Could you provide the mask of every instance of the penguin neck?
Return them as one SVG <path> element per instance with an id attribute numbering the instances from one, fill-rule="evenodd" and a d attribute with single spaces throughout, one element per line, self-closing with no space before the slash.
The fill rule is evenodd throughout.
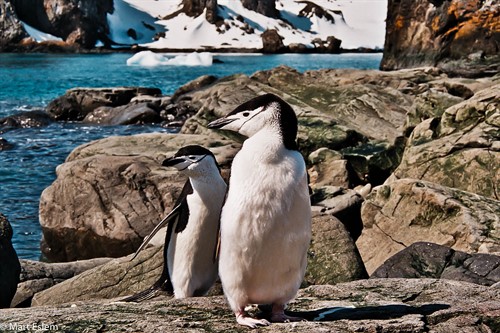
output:
<path id="1" fill-rule="evenodd" d="M 188 175 L 191 184 L 194 190 L 202 190 L 207 187 L 212 187 L 216 188 L 216 185 L 220 183 L 224 185 L 224 180 L 223 180 L 219 170 L 215 165 L 208 165 L 203 167 L 199 167 L 196 171 Z"/>
<path id="2" fill-rule="evenodd" d="M 286 149 L 283 143 L 283 139 L 278 129 L 271 126 L 268 126 L 263 128 L 256 133 L 245 141 L 243 145 L 243 148 L 250 152 L 258 159 L 270 160 L 274 160 L 276 156 L 282 154 L 283 150 Z"/>

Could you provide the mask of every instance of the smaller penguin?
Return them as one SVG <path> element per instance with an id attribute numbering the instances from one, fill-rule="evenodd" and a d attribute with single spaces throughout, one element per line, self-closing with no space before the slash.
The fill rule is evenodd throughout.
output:
<path id="1" fill-rule="evenodd" d="M 165 239 L 164 252 L 164 268 L 161 276 L 153 286 L 123 300 L 127 302 L 138 302 L 152 298 L 162 292 L 173 293 L 176 298 L 199 296 L 206 294 L 217 278 L 218 266 L 215 255 L 218 243 L 220 214 L 224 200 L 227 186 L 221 175 L 219 167 L 214 156 L 209 150 L 197 145 L 190 145 L 180 149 L 174 156 L 163 161 L 162 165 L 175 168 L 189 177 L 173 209 L 155 228 L 139 248 L 133 258 L 140 252 L 158 231 L 168 223 Z"/>

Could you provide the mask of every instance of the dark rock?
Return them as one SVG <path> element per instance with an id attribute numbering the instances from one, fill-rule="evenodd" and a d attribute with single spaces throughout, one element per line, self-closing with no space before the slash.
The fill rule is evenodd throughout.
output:
<path id="1" fill-rule="evenodd" d="M 25 112 L 21 112 L 11 116 L 0 118 L 0 133 L 12 128 L 22 128 L 43 127 L 48 125 L 52 123 L 52 119 L 46 112 L 42 111 L 27 111 Z"/>
<path id="2" fill-rule="evenodd" d="M 279 11 L 276 9 L 275 0 L 243 0 L 241 1 L 244 7 L 248 9 L 259 13 L 265 16 L 271 17 L 274 18 L 279 18 Z"/>
<path id="3" fill-rule="evenodd" d="M 13 148 L 13 145 L 8 142 L 8 141 L 1 137 L 0 138 L 0 151 L 4 150 L 8 150 Z"/>
<path id="4" fill-rule="evenodd" d="M 208 22 L 214 24 L 221 20 L 217 13 L 217 0 L 183 0 L 182 3 L 183 7 L 179 10 L 163 18 L 163 19 L 167 20 L 172 18 L 182 13 L 186 14 L 188 16 L 193 17 L 197 17 L 201 15 L 206 9 L 206 18 Z"/>
<path id="5" fill-rule="evenodd" d="M 106 34 L 110 33 L 107 21 L 107 14 L 112 13 L 114 9 L 112 0 L 89 0 L 85 1 L 75 0 L 61 0 L 54 3 L 41 0 L 10 0 L 18 16 L 22 21 L 39 30 L 61 38 L 69 43 L 76 43 L 85 48 L 93 48 L 99 39 L 103 41 L 107 40 Z"/>
<path id="6" fill-rule="evenodd" d="M 123 106 L 113 107 L 102 106 L 87 114 L 83 121 L 84 122 L 105 125 L 120 125 L 161 123 L 162 121 L 158 108 L 153 105 L 155 104 L 145 103 L 129 104 Z"/>
<path id="7" fill-rule="evenodd" d="M 16 44 L 21 42 L 21 41 L 29 36 L 22 25 L 15 12 L 10 1 L 6 0 L 0 0 L 0 51 L 4 50 L 8 51 Z"/>
<path id="8" fill-rule="evenodd" d="M 75 276 L 85 271 L 109 262 L 112 258 L 95 258 L 97 259 L 82 260 L 74 262 L 62 263 L 50 263 L 28 260 L 20 260 L 21 266 L 20 280 L 18 286 L 17 291 L 11 303 L 11 307 L 27 307 L 31 306 L 31 302 L 34 295 L 59 283 Z"/>
<path id="9" fill-rule="evenodd" d="M 474 254 L 469 254 L 460 251 L 456 251 L 449 247 L 427 242 L 417 242 L 397 253 L 386 261 L 372 273 L 371 278 L 440 278 L 467 282 L 489 286 L 500 281 L 500 257 L 495 255 L 478 253 Z"/>
<path id="10" fill-rule="evenodd" d="M 0 308 L 6 308 L 10 307 L 11 302 L 16 292 L 17 286 L 19 282 L 19 276 L 21 268 L 16 252 L 12 245 L 11 241 L 13 234 L 12 228 L 6 217 L 0 213 L 0 292 Z"/>
<path id="11" fill-rule="evenodd" d="M 500 4 L 494 1 L 460 0 L 441 1 L 419 0 L 389 0 L 386 24 L 386 34 L 383 58 L 381 64 L 381 69 L 388 70 L 422 66 L 437 66 L 450 73 L 462 76 L 493 75 L 499 72 L 499 57 L 498 40 L 500 40 L 500 30 L 498 25 L 500 12 Z M 481 57 L 472 56 L 478 52 L 482 52 Z"/>
<path id="12" fill-rule="evenodd" d="M 309 50 L 306 45 L 305 45 L 301 43 L 290 43 L 288 46 L 289 51 L 293 53 L 305 53 L 309 51 Z"/>
<path id="13" fill-rule="evenodd" d="M 132 38 L 132 39 L 137 40 L 137 33 L 134 29 L 130 28 L 127 31 L 127 35 Z"/>
<path id="14" fill-rule="evenodd" d="M 301 9 L 298 16 L 307 17 L 311 18 L 313 16 L 318 16 L 316 17 L 321 18 L 325 17 L 326 19 L 334 24 L 336 22 L 335 21 L 329 10 L 326 10 L 322 7 L 313 2 L 309 1 L 301 1 L 298 3 L 305 3 L 305 8 Z"/>
<path id="15" fill-rule="evenodd" d="M 275 53 L 284 52 L 286 48 L 285 47 L 283 43 L 283 37 L 278 34 L 277 30 L 273 29 L 269 29 L 265 31 L 261 34 L 261 36 L 263 45 L 262 52 L 267 53 Z"/>
<path id="16" fill-rule="evenodd" d="M 54 120 L 71 121 L 80 121 L 84 119 L 86 115 L 98 107 L 103 106 L 115 107 L 124 105 L 130 102 L 132 98 L 141 95 L 150 95 L 152 96 L 161 95 L 161 90 L 157 88 L 131 87 L 120 87 L 116 88 L 76 88 L 68 90 L 65 94 L 50 102 L 45 110 Z"/>
<path id="17" fill-rule="evenodd" d="M 217 77 L 212 75 L 203 75 L 185 84 L 177 89 L 171 97 L 172 101 L 176 102 L 177 100 L 180 96 L 194 91 L 208 86 L 213 83 L 217 80 Z"/>
<path id="18" fill-rule="evenodd" d="M 329 36 L 326 41 L 327 43 L 326 47 L 326 51 L 329 53 L 340 53 L 341 49 L 341 45 L 342 41 L 334 36 Z"/>

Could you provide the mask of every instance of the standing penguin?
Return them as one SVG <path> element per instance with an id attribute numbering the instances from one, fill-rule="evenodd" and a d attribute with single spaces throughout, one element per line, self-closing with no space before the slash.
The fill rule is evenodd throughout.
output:
<path id="1" fill-rule="evenodd" d="M 217 262 L 215 256 L 218 241 L 219 225 L 219 219 L 226 192 L 226 184 L 221 176 L 219 168 L 214 156 L 209 150 L 197 145 L 191 145 L 182 148 L 172 157 L 164 160 L 163 166 L 173 167 L 189 177 L 172 211 L 161 221 L 144 241 L 135 254 L 134 258 L 163 226 L 168 222 L 164 248 L 164 266 L 162 274 L 158 281 L 150 288 L 138 293 L 123 300 L 129 302 L 133 301 L 137 302 L 151 298 L 163 291 L 174 294 L 175 298 L 181 298 L 205 295 L 217 278 Z"/>
<path id="2" fill-rule="evenodd" d="M 307 255 L 311 234 L 311 211 L 305 162 L 296 146 L 297 124 L 297 117 L 289 104 L 273 94 L 266 94 L 255 98 L 241 105 L 226 116 L 210 123 L 207 127 L 235 131 L 248 137 L 232 162 L 228 194 L 221 215 L 221 244 L 219 256 L 219 274 L 225 294 L 239 324 L 251 327 L 270 325 L 268 320 L 251 318 L 245 311 L 245 307 L 250 304 L 272 304 L 271 322 L 297 321 L 302 319 L 285 315 L 284 310 L 287 303 L 295 297 L 305 274 Z"/>

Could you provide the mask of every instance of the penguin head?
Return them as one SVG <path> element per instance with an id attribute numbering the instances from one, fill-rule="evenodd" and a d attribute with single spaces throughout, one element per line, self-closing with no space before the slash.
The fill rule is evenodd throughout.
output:
<path id="1" fill-rule="evenodd" d="M 208 128 L 230 130 L 241 134 L 250 137 L 264 128 L 269 127 L 279 132 L 283 140 L 285 147 L 289 149 L 297 149 L 296 140 L 298 124 L 296 115 L 290 105 L 277 96 L 269 93 L 254 98 L 242 104 L 224 117 L 216 120 L 208 124 Z"/>
<path id="2" fill-rule="evenodd" d="M 218 169 L 218 165 L 212 152 L 205 148 L 198 145 L 188 145 L 178 150 L 172 157 L 168 158 L 163 161 L 162 165 L 168 167 L 173 167 L 182 172 L 185 172 L 189 174 L 195 174 L 204 170 L 211 169 Z"/>

